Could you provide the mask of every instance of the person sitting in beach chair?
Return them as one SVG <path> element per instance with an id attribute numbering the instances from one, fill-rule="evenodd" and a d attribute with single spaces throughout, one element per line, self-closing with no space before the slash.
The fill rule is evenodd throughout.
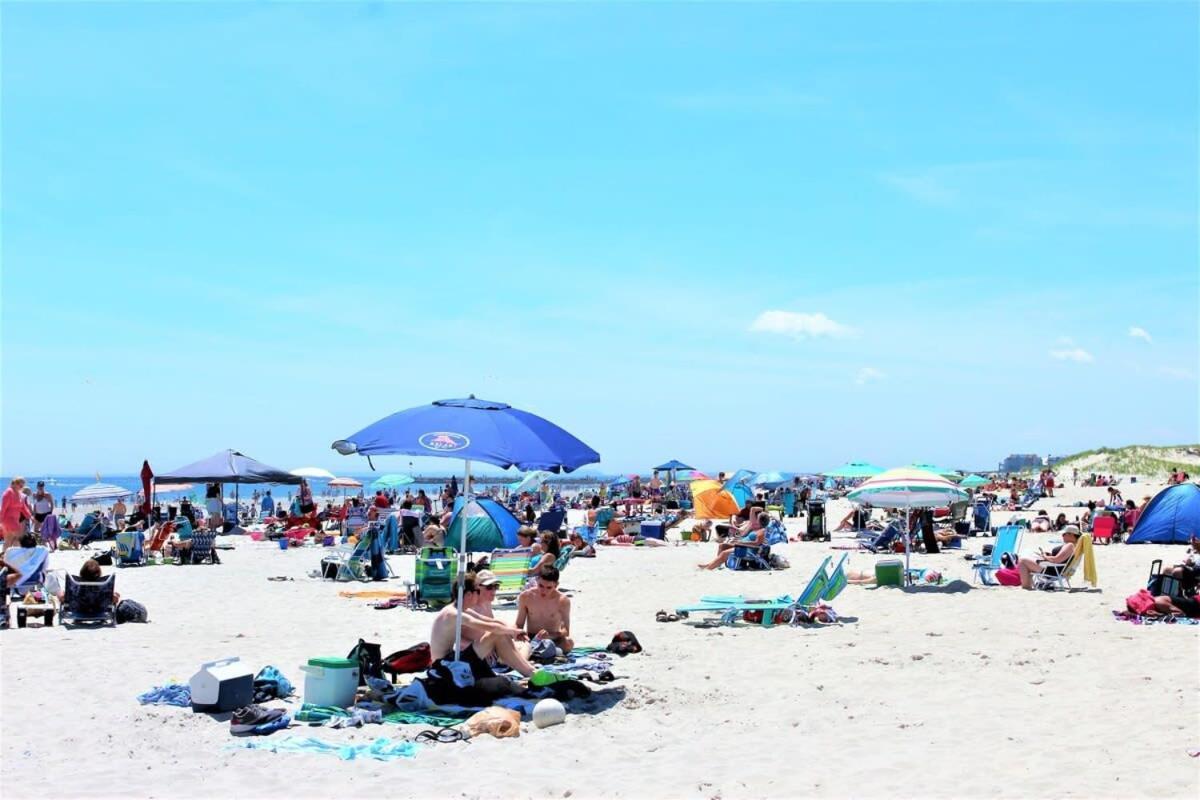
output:
<path id="1" fill-rule="evenodd" d="M 538 538 L 538 544 L 540 548 L 532 562 L 528 574 L 529 579 L 533 579 L 539 574 L 541 569 L 546 566 L 555 566 L 561 554 L 561 545 L 556 532 L 545 531 Z"/>
<path id="2" fill-rule="evenodd" d="M 1064 539 L 1064 544 L 1053 549 L 1048 553 L 1039 549 L 1037 558 L 1024 557 L 1017 561 L 1022 589 L 1032 590 L 1034 586 L 1034 575 L 1041 574 L 1052 576 L 1061 575 L 1074 554 L 1081 535 L 1078 526 L 1069 525 L 1061 533 Z"/>
<path id="3" fill-rule="evenodd" d="M 765 538 L 766 528 L 770 520 L 769 515 L 765 512 L 759 512 L 756 519 L 758 525 L 757 530 L 752 530 L 752 521 L 748 521 L 734 528 L 731 532 L 730 540 L 718 543 L 717 553 L 712 561 L 698 565 L 699 568 L 710 570 L 718 569 L 738 548 L 765 548 Z"/>
<path id="4" fill-rule="evenodd" d="M 66 586 L 59 598 L 61 607 L 60 618 L 63 624 L 68 626 L 83 623 L 98 623 L 116 626 L 116 607 L 120 597 L 115 591 L 115 576 L 101 577 L 99 565 L 93 560 L 88 561 L 81 570 L 81 577 L 67 576 Z M 95 576 L 91 579 L 83 579 L 85 569 L 88 576 Z"/>
<path id="5" fill-rule="evenodd" d="M 570 554 L 570 558 L 591 558 L 596 556 L 596 552 L 594 546 L 585 541 L 579 530 L 573 530 L 569 535 L 569 541 L 573 549 Z"/>
<path id="6" fill-rule="evenodd" d="M 94 559 L 88 559 L 81 567 L 78 576 L 78 580 L 87 583 L 95 583 L 103 580 L 102 570 L 100 564 Z M 61 602 L 65 601 L 66 586 L 62 590 L 56 593 L 57 599 Z M 112 602 L 114 605 L 120 602 L 120 595 L 114 591 L 112 593 Z"/>

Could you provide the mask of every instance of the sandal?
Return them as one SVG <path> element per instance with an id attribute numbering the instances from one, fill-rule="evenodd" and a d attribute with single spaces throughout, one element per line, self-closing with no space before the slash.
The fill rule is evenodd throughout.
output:
<path id="1" fill-rule="evenodd" d="M 679 620 L 680 616 L 677 614 L 668 612 L 665 610 L 661 610 L 656 613 L 656 621 L 661 622 L 674 622 Z"/>
<path id="2" fill-rule="evenodd" d="M 452 727 L 444 727 L 437 730 L 430 729 L 421 732 L 414 737 L 414 742 L 431 743 L 454 743 L 466 740 L 467 736 L 459 729 Z"/>

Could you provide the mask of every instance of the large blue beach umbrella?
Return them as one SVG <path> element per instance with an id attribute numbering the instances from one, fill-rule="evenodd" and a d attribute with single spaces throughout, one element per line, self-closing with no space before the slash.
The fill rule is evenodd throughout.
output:
<path id="1" fill-rule="evenodd" d="M 754 476 L 749 482 L 751 486 L 760 487 L 771 489 L 777 488 L 790 480 L 787 474 L 776 471 L 761 472 Z"/>
<path id="2" fill-rule="evenodd" d="M 599 454 L 579 439 L 545 419 L 502 403 L 477 399 L 473 395 L 468 398 L 443 400 L 395 413 L 332 445 L 333 449 L 344 455 L 408 455 L 465 459 L 464 502 L 472 500 L 470 461 L 480 461 L 504 468 L 515 466 L 522 470 L 545 470 L 553 473 L 570 472 L 584 465 L 600 462 Z M 458 579 L 455 660 L 461 648 L 461 623 L 467 547 L 467 526 L 462 524 L 458 557 Z"/>

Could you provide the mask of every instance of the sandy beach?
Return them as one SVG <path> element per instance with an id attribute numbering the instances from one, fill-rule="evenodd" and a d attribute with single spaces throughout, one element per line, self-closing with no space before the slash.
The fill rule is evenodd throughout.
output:
<path id="1" fill-rule="evenodd" d="M 338 592 L 380 586 L 323 582 L 307 576 L 320 558 L 316 548 L 287 551 L 239 537 L 219 566 L 158 566 L 117 570 L 117 591 L 148 606 L 152 623 L 99 630 L 30 627 L 1 633 L 4 797 L 313 797 L 375 792 L 407 797 L 1092 797 L 1192 797 L 1200 786 L 1200 761 L 1186 751 L 1200 746 L 1200 627 L 1138 626 L 1114 620 L 1111 612 L 1143 584 L 1151 560 L 1178 561 L 1183 547 L 1122 545 L 1098 548 L 1100 590 L 1050 593 L 975 586 L 964 553 L 977 553 L 988 539 L 968 539 L 966 550 L 913 558 L 972 585 L 962 592 L 850 587 L 833 603 L 848 623 L 819 629 L 747 626 L 698 629 L 684 622 L 655 623 L 654 614 L 711 593 L 794 594 L 832 548 L 821 542 L 776 546 L 790 560 L 792 569 L 762 573 L 696 570 L 697 561 L 711 557 L 713 544 L 603 549 L 597 559 L 573 561 L 562 580 L 573 596 L 573 634 L 581 644 L 604 646 L 617 630 L 634 630 L 646 649 L 615 664 L 618 681 L 598 690 L 590 713 L 570 713 L 565 725 L 539 730 L 526 721 L 519 738 L 426 746 L 412 759 L 383 762 L 238 749 L 226 723 L 181 708 L 138 705 L 136 695 L 162 683 L 186 680 L 201 662 L 235 654 L 255 670 L 271 663 L 302 688 L 299 665 L 312 656 L 344 656 L 361 636 L 393 651 L 427 639 L 432 614 L 401 608 L 380 611 Z M 353 731 L 295 727 L 288 733 L 344 744 L 413 737 L 420 726 L 376 725 Z M 1041 507 L 1075 516 L 1073 504 L 1105 490 L 1067 487 Z M 53 568 L 77 571 L 84 555 L 65 551 L 53 556 Z M 389 558 L 400 578 L 412 576 L 413 558 Z M 852 554 L 851 567 L 870 570 L 875 556 Z M 1024 549 L 1048 543 L 1054 534 L 1031 534 Z M 835 500 L 828 516 L 836 521 L 850 506 Z"/>

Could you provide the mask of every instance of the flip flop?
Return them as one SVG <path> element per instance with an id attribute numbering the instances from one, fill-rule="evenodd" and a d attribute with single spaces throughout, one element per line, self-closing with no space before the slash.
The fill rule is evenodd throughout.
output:
<path id="1" fill-rule="evenodd" d="M 665 610 L 661 610 L 656 613 L 656 621 L 665 623 L 678 621 L 680 618 L 679 614 L 672 613 Z"/>
<path id="2" fill-rule="evenodd" d="M 466 740 L 468 738 L 462 731 L 452 727 L 444 727 L 437 730 L 430 729 L 421 732 L 414 737 L 414 742 L 431 743 L 454 743 Z"/>

